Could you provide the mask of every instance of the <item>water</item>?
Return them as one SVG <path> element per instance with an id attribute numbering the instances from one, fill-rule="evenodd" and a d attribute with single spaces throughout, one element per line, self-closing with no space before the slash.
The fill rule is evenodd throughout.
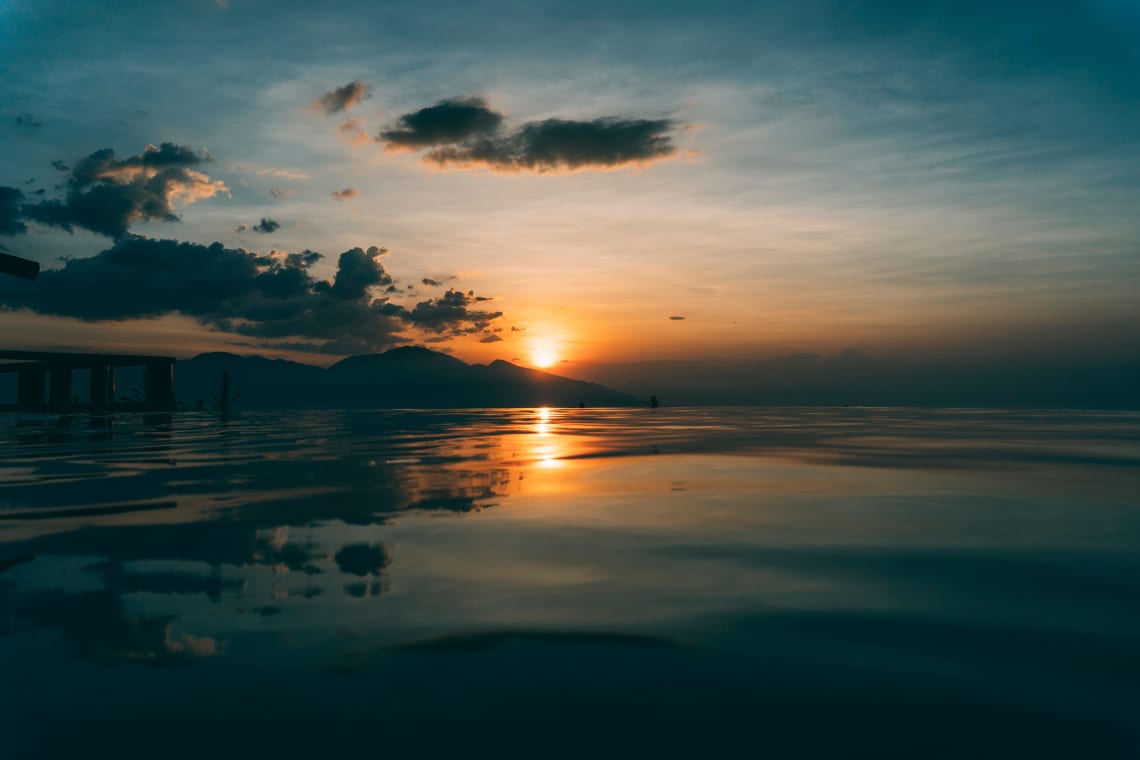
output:
<path id="1" fill-rule="evenodd" d="M 210 416 L 0 419 L 0 633 L 0 753 L 9 758 L 73 753 L 141 756 L 330 755 L 667 756 L 1140 757 L 1140 414 L 873 410 L 526 410 L 243 414 L 224 422 Z"/>

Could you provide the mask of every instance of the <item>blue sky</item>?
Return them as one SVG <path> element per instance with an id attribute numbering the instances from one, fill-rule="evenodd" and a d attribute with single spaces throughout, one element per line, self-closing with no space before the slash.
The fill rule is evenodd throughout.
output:
<path id="1" fill-rule="evenodd" d="M 194 167 L 226 190 L 172 201 L 180 221 L 136 220 L 129 233 L 255 252 L 315 250 L 325 255 L 310 277 L 333 279 L 341 251 L 384 245 L 383 265 L 403 289 L 391 297 L 409 310 L 454 288 L 488 298 L 499 318 L 460 330 L 424 333 L 414 322 L 400 322 L 402 341 L 428 340 L 467 359 L 530 359 L 540 352 L 583 362 L 719 357 L 758 358 L 796 351 L 968 351 L 987 341 L 993 350 L 1136 352 L 1140 167 L 1140 2 L 1047 2 L 497 3 L 264 3 L 254 2 L 88 3 L 0 2 L 0 133 L 7 149 L 0 184 L 21 190 L 27 203 L 58 197 L 67 174 L 52 168 L 110 147 L 121 160 L 164 142 L 187 147 L 212 160 Z M 553 118 L 586 123 L 603 117 L 668 123 L 669 155 L 616 165 L 508 171 L 426 164 L 424 151 L 393 152 L 377 135 L 408 115 L 448 99 L 480 97 L 510 131 Z M 189 353 L 209 348 L 297 355 L 298 346 L 335 351 L 323 333 L 265 338 L 221 329 L 218 322 L 174 313 L 116 322 L 113 341 L 136 347 L 175 343 Z M 57 267 L 61 257 L 91 257 L 114 245 L 106 236 L 31 223 L 26 234 L 0 236 L 6 250 Z M 28 344 L 81 346 L 108 340 L 105 325 L 24 310 L 4 314 Z M 321 96 L 357 80 L 369 95 L 333 115 L 312 106 Z M 13 289 L 0 300 L 10 308 L 39 304 Z M 269 234 L 251 231 L 265 217 L 280 225 Z M 370 348 L 381 349 L 393 333 L 380 331 Z"/>

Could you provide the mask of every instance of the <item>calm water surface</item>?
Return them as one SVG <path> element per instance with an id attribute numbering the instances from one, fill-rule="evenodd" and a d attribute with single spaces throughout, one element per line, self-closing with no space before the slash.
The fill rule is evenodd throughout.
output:
<path id="1" fill-rule="evenodd" d="M 675 756 L 1140 757 L 1140 414 L 874 410 L 533 410 L 241 414 L 226 421 L 204 415 L 0 419 L 0 756 L 15 757 L 75 754 L 146 756 L 325 755 Z"/>

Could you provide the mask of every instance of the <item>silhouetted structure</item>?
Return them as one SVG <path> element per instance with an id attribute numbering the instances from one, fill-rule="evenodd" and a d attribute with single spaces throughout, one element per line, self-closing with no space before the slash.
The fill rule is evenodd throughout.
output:
<path id="1" fill-rule="evenodd" d="M 656 396 L 652 395 L 650 398 L 649 403 L 652 409 L 656 410 L 659 406 L 659 402 Z"/>
<path id="2" fill-rule="evenodd" d="M 222 369 L 220 375 L 220 387 L 218 392 L 211 392 L 214 410 L 224 417 L 228 416 L 232 411 L 233 405 L 240 397 L 241 393 L 231 394 L 231 377 L 228 369 Z"/>
<path id="3" fill-rule="evenodd" d="M 17 396 L 15 404 L 0 404 L 0 411 L 104 411 L 112 409 L 127 411 L 174 411 L 173 375 L 174 357 L 113 354 L 92 354 L 9 350 L 0 352 L 0 372 L 17 374 Z M 116 401 L 115 386 L 115 368 L 141 366 L 145 368 L 145 387 L 141 400 L 130 402 Z M 73 374 L 77 369 L 90 371 L 89 402 L 80 404 L 72 394 Z"/>
<path id="4" fill-rule="evenodd" d="M 40 269 L 39 263 L 34 261 L 14 256 L 0 252 L 0 273 L 6 274 L 31 280 L 38 276 Z"/>

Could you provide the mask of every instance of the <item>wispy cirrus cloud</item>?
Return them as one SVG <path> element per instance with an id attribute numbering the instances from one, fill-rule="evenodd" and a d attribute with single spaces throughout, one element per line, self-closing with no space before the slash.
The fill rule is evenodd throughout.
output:
<path id="1" fill-rule="evenodd" d="M 255 173 L 259 176 L 270 176 L 293 181 L 309 180 L 310 175 L 305 172 L 297 170 L 285 168 L 269 167 L 271 168 L 260 169 Z"/>

